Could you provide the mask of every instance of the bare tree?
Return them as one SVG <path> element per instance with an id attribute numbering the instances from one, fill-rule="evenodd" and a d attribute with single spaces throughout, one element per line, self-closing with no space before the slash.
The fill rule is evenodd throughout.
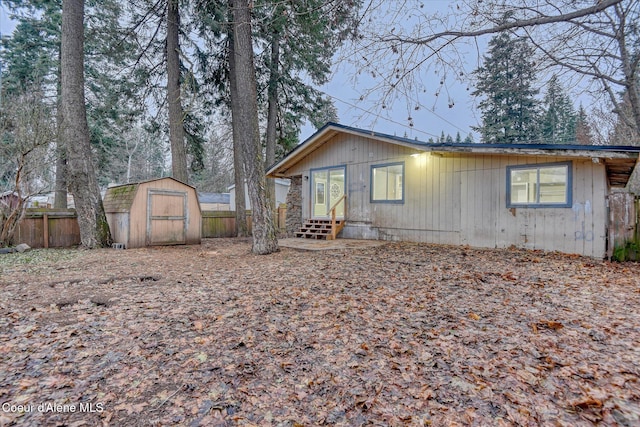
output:
<path id="1" fill-rule="evenodd" d="M 49 158 L 51 153 L 50 146 L 55 137 L 54 124 L 51 119 L 52 112 L 42 100 L 42 93 L 36 90 L 27 91 L 22 95 L 4 102 L 5 106 L 0 117 L 0 131 L 2 139 L 0 143 L 0 194 L 5 194 L 6 203 L 0 202 L 0 247 L 12 244 L 16 228 L 24 213 L 28 199 L 32 196 L 49 190 L 52 184 L 51 174 L 47 173 L 47 166 L 53 161 Z"/>
<path id="2" fill-rule="evenodd" d="M 84 92 L 84 0 L 63 0 L 61 51 L 61 86 L 62 132 L 67 153 L 68 177 L 69 188 L 74 197 L 80 231 L 81 244 L 87 248 L 107 247 L 112 241 L 93 165 L 86 111 Z"/>
<path id="3" fill-rule="evenodd" d="M 237 106 L 232 110 L 233 124 L 237 129 L 237 135 L 243 155 L 244 165 L 252 208 L 252 221 L 253 243 L 252 251 L 257 254 L 268 254 L 278 250 L 276 230 L 273 220 L 272 207 L 268 202 L 264 172 L 264 163 L 260 138 L 258 115 L 256 80 L 251 29 L 251 12 L 248 0 L 230 0 L 233 18 L 233 52 L 235 87 L 231 94 L 236 96 L 239 102 L 231 104 Z M 243 191 L 243 186 L 236 189 L 236 194 Z"/>
<path id="4" fill-rule="evenodd" d="M 574 77 L 573 83 L 589 84 L 588 89 L 595 97 L 605 96 L 614 106 L 614 110 L 626 124 L 640 130 L 640 102 L 639 53 L 640 33 L 637 23 L 640 19 L 640 0 L 575 1 L 571 0 L 521 0 L 509 3 L 499 0 L 464 0 L 452 3 L 447 11 L 435 12 L 421 2 L 387 2 L 371 0 L 366 8 L 361 25 L 354 38 L 358 53 L 357 61 L 362 70 L 374 77 L 377 83 L 370 88 L 378 92 L 379 105 L 387 106 L 401 98 L 415 101 L 427 92 L 432 93 L 433 80 L 420 73 L 427 69 L 437 74 L 435 95 L 454 78 L 468 83 L 465 57 L 474 49 L 479 58 L 479 37 L 507 31 L 528 39 L 538 52 L 537 65 L 540 70 L 551 67 Z M 628 93 L 630 108 L 625 111 L 621 106 L 621 93 Z"/>

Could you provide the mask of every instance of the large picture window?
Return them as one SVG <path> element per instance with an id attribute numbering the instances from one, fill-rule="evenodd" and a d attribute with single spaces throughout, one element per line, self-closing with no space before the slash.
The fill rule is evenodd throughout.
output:
<path id="1" fill-rule="evenodd" d="M 516 166 L 507 166 L 507 207 L 571 207 L 572 203 L 572 173 L 571 162 L 560 163 Z"/>
<path id="2" fill-rule="evenodd" d="M 404 203 L 404 163 L 392 163 L 394 164 L 376 165 L 371 167 L 371 202 Z"/>

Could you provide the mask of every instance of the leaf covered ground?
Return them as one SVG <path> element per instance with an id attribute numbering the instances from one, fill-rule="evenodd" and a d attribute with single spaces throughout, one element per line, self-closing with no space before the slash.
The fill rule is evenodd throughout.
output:
<path id="1" fill-rule="evenodd" d="M 513 250 L 487 250 L 394 242 L 375 248 L 312 252 L 284 249 L 270 256 L 252 256 L 248 240 L 214 239 L 197 246 L 92 251 L 54 250 L 2 255 L 0 263 L 0 425 L 230 426 L 399 425 L 560 425 L 640 425 L 640 266 L 548 253 Z"/>

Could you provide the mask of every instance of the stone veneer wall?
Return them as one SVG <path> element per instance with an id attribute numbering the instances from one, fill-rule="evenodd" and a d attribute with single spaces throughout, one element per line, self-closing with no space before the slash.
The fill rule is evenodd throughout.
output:
<path id="1" fill-rule="evenodd" d="M 286 217 L 286 232 L 288 236 L 293 236 L 296 231 L 299 231 L 302 225 L 302 176 L 295 176 L 290 178 L 290 185 L 286 199 L 287 210 Z"/>

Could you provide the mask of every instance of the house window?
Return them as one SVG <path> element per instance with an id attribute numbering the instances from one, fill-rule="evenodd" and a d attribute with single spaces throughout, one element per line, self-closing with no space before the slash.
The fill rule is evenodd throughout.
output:
<path id="1" fill-rule="evenodd" d="M 404 163 L 394 163 L 392 164 L 376 165 L 371 167 L 371 202 L 404 203 Z"/>
<path id="2" fill-rule="evenodd" d="M 507 207 L 572 207 L 572 173 L 571 162 L 560 163 L 516 166 L 507 166 Z"/>

